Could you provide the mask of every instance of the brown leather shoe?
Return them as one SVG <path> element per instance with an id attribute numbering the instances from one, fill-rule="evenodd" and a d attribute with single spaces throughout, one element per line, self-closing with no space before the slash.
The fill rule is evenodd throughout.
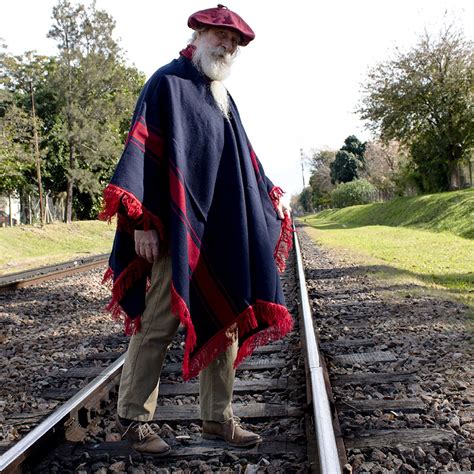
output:
<path id="1" fill-rule="evenodd" d="M 123 425 L 118 415 L 116 418 L 116 426 L 122 437 L 130 442 L 135 450 L 139 452 L 157 456 L 162 456 L 166 455 L 171 451 L 171 447 L 158 435 L 154 431 L 152 427 L 146 422 L 133 421 L 127 426 Z"/>
<path id="2" fill-rule="evenodd" d="M 240 425 L 240 419 L 235 416 L 223 422 L 203 421 L 203 430 L 202 437 L 206 439 L 223 439 L 230 445 L 234 447 L 246 447 L 258 444 L 262 442 L 261 436 L 248 430 L 244 430 Z"/>

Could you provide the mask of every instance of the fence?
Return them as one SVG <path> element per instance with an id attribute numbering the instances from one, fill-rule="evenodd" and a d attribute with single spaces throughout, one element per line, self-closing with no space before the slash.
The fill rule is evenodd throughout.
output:
<path id="1" fill-rule="evenodd" d="M 0 226 L 5 226 L 23 224 L 33 224 L 41 222 L 39 196 L 32 194 L 19 197 L 9 196 L 0 198 Z M 65 213 L 65 196 L 62 196 L 53 198 L 48 190 L 43 198 L 44 208 L 44 222 L 48 223 L 64 221 Z"/>

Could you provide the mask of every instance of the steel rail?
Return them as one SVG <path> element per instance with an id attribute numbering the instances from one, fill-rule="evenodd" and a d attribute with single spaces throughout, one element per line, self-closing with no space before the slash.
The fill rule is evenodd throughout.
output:
<path id="1" fill-rule="evenodd" d="M 68 415 L 84 406 L 94 395 L 98 391 L 112 381 L 119 374 L 125 359 L 125 354 L 108 367 L 97 377 L 43 421 L 42 423 L 35 428 L 0 457 L 0 473 L 9 472 L 16 472 L 21 464 L 28 456 L 29 452 L 39 440 L 64 422 L 64 420 Z"/>
<path id="2" fill-rule="evenodd" d="M 297 262 L 297 269 L 299 284 L 300 299 L 306 343 L 305 342 L 307 360 L 311 386 L 313 416 L 319 457 L 320 471 L 321 474 L 337 474 L 342 472 L 340 464 L 328 396 L 326 391 L 323 368 L 321 362 L 320 354 L 315 335 L 312 317 L 312 313 L 308 296 L 301 254 L 297 233 L 295 231 L 294 236 L 295 251 Z"/>
<path id="3" fill-rule="evenodd" d="M 73 261 L 64 263 L 13 274 L 6 275 L 0 278 L 0 292 L 9 290 L 13 290 L 34 285 L 46 281 L 64 276 L 81 272 L 107 264 L 109 254 L 104 254 L 97 257 L 86 259 L 82 259 L 82 263 L 76 263 Z M 22 275 L 28 275 L 23 278 Z M 50 269 L 56 269 L 53 271 Z"/>

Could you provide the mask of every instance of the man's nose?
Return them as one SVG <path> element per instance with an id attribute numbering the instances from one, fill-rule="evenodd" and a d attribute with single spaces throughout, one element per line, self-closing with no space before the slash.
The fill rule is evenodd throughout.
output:
<path id="1" fill-rule="evenodd" d="M 221 40 L 221 45 L 225 50 L 226 52 L 231 50 L 232 48 L 232 42 L 228 39 L 226 38 Z"/>

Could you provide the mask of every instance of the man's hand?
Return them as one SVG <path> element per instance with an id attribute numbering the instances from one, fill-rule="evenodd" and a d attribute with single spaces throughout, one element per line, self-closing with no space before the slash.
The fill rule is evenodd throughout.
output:
<path id="1" fill-rule="evenodd" d="M 278 217 L 283 220 L 285 218 L 285 214 L 288 214 L 286 215 L 290 216 L 290 209 L 280 200 L 276 209 Z"/>
<path id="2" fill-rule="evenodd" d="M 150 230 L 146 231 L 140 230 L 134 230 L 135 248 L 136 254 L 151 263 L 157 261 L 159 252 L 159 238 L 158 234 L 156 230 Z"/>

